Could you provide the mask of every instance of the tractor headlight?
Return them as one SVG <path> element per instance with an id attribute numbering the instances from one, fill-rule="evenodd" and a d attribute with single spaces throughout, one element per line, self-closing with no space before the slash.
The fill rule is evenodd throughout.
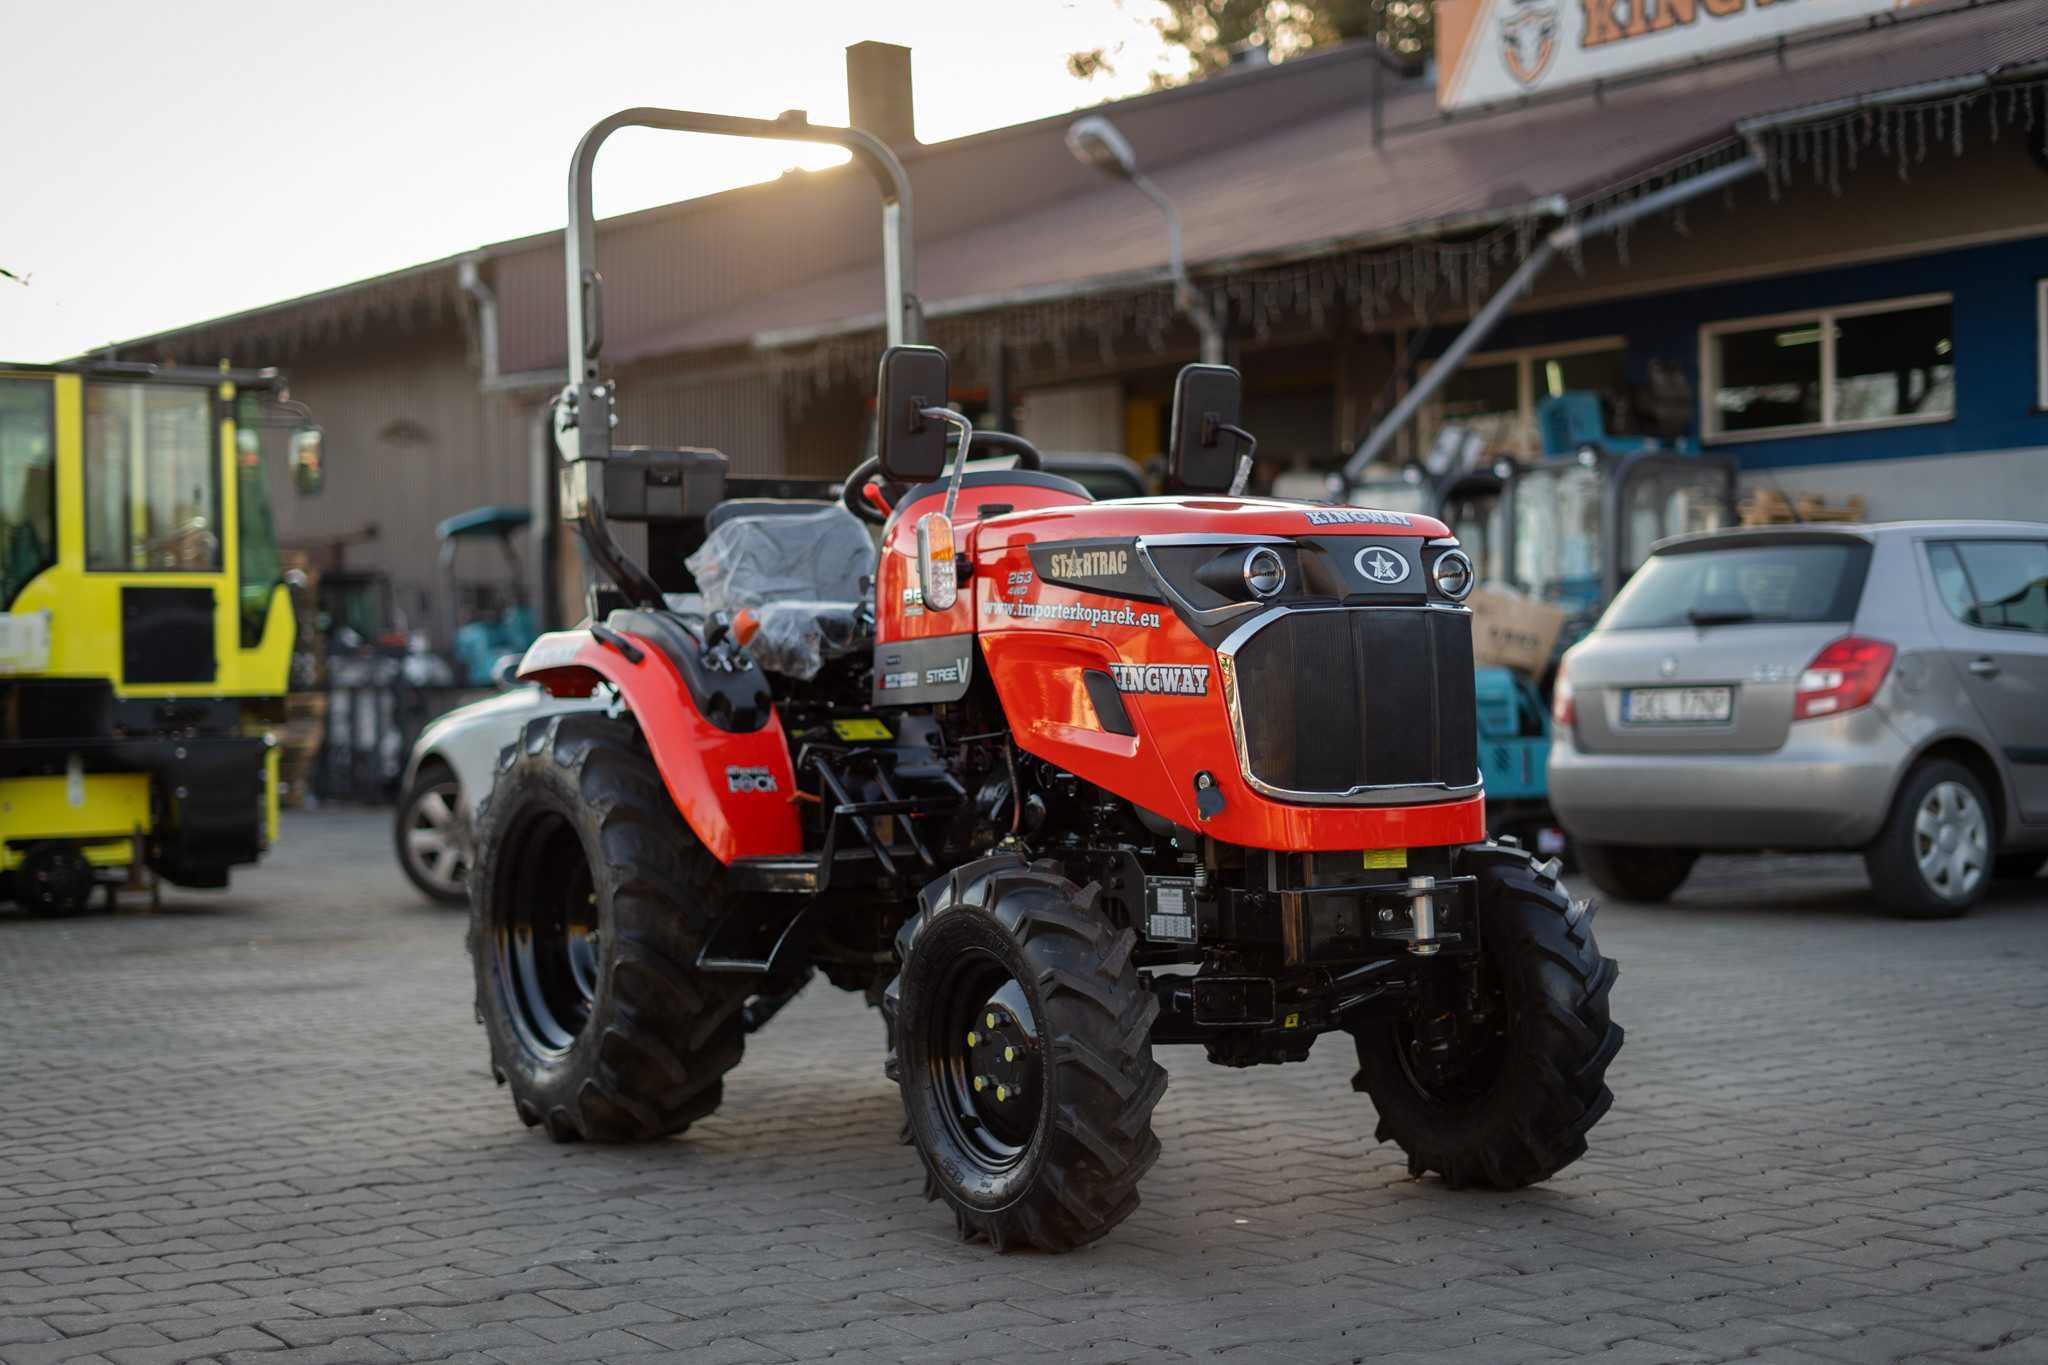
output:
<path id="1" fill-rule="evenodd" d="M 1432 580 L 1438 591 L 1455 603 L 1467 598 L 1475 585 L 1476 572 L 1469 558 L 1461 550 L 1449 549 L 1437 556 L 1431 568 Z"/>
<path id="2" fill-rule="evenodd" d="M 1285 563 L 1276 551 L 1266 546 L 1258 546 L 1249 551 L 1242 562 L 1241 576 L 1245 588 L 1255 599 L 1269 599 L 1280 593 L 1286 586 L 1287 574 Z"/>

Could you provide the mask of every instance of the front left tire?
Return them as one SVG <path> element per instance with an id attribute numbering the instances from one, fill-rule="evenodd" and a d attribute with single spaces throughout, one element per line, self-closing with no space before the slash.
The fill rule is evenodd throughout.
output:
<path id="1" fill-rule="evenodd" d="M 1559 883 L 1518 851 L 1490 847 L 1464 850 L 1457 871 L 1477 875 L 1481 954 L 1470 990 L 1456 992 L 1457 1008 L 1372 1021 L 1353 1032 L 1359 1066 L 1352 1085 L 1369 1096 L 1380 1118 L 1375 1137 L 1401 1146 L 1414 1176 L 1436 1172 L 1448 1186 L 1512 1190 L 1548 1179 L 1585 1153 L 1587 1133 L 1613 1103 L 1604 1075 L 1623 1042 L 1623 1029 L 1610 1018 L 1609 996 L 1619 971 L 1614 961 L 1601 955 L 1592 933 L 1590 902 L 1572 903 Z"/>

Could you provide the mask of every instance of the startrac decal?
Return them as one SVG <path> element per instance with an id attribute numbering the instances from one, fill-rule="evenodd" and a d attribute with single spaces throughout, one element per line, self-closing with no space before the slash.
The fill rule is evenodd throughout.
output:
<path id="1" fill-rule="evenodd" d="M 1117 597 L 1159 601 L 1159 588 L 1140 562 L 1134 539 L 1032 544 L 1029 553 L 1039 577 L 1046 582 Z"/>
<path id="2" fill-rule="evenodd" d="M 1413 524 L 1411 518 L 1406 514 L 1369 509 L 1343 508 L 1310 509 L 1306 513 L 1310 526 L 1351 524 L 1388 525 L 1407 527 Z"/>
<path id="3" fill-rule="evenodd" d="M 766 767 L 728 765 L 725 770 L 729 793 L 774 793 L 779 790 L 775 775 Z"/>
<path id="4" fill-rule="evenodd" d="M 1048 572 L 1053 577 L 1063 579 L 1081 579 L 1123 575 L 1129 572 L 1130 552 L 1126 547 L 1103 549 L 1071 549 L 1050 551 Z"/>
<path id="5" fill-rule="evenodd" d="M 1205 665 L 1111 663 L 1109 667 L 1118 690 L 1124 693 L 1159 695 L 1207 695 L 1211 668 Z"/>

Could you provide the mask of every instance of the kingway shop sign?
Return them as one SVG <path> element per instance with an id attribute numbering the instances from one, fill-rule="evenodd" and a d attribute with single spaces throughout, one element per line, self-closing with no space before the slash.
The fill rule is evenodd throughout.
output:
<path id="1" fill-rule="evenodd" d="M 1451 110 L 1548 92 L 1767 41 L 1793 33 L 1910 7 L 1928 0 L 1439 0 L 1437 20 L 1439 108 Z"/>

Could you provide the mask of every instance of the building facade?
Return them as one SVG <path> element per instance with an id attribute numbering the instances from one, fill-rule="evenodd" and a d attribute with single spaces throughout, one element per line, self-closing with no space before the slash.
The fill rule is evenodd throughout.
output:
<path id="1" fill-rule="evenodd" d="M 1756 169 L 1720 191 L 1570 245 L 1454 372 L 1390 449 L 1412 456 L 1449 420 L 1481 433 L 1492 455 L 1537 459 L 1536 404 L 1549 392 L 1591 391 L 1622 415 L 1649 390 L 1684 396 L 1689 437 L 1738 458 L 1746 479 L 1865 502 L 1872 517 L 2048 514 L 2048 43 L 2024 0 L 1956 7 L 1928 4 L 1684 66 L 1476 110 L 1439 108 L 1434 82 L 1369 49 L 1340 49 L 1104 107 L 1183 215 L 1189 263 L 1242 368 L 1266 472 L 1331 469 L 1378 424 L 1541 240 L 1748 158 Z M 433 623 L 441 592 L 433 524 L 476 504 L 535 501 L 551 466 L 543 412 L 564 375 L 560 235 L 548 233 L 116 347 L 122 359 L 280 364 L 327 427 L 331 475 L 322 499 L 292 502 L 274 465 L 287 540 L 389 574 L 412 621 Z M 849 63 L 855 118 L 899 144 L 915 187 L 921 294 L 931 340 L 950 350 L 961 405 L 1056 450 L 1157 454 L 1174 371 L 1196 355 L 1196 334 L 1174 310 L 1160 218 L 1150 201 L 1069 156 L 1061 117 L 922 148 L 908 139 L 908 62 L 861 48 Z M 859 173 L 827 170 L 608 221 L 599 236 L 623 443 L 713 445 L 738 473 L 831 476 L 851 468 L 867 445 L 881 298 L 873 189 Z"/>

